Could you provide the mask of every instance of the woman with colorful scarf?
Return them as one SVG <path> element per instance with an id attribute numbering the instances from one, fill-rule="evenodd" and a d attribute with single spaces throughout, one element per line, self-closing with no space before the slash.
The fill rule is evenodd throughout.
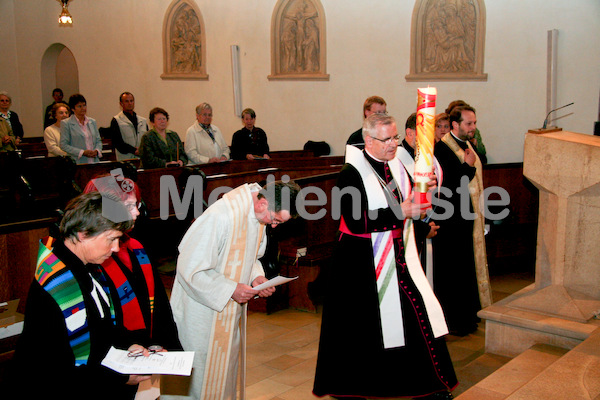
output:
<path id="1" fill-rule="evenodd" d="M 41 240 L 35 277 L 28 294 L 23 331 L 16 348 L 13 368 L 14 378 L 10 380 L 15 395 L 6 398 L 117 399 L 132 399 L 135 395 L 139 381 L 149 380 L 150 376 L 120 374 L 100 364 L 112 346 L 122 349 L 141 350 L 123 326 L 121 306 L 118 293 L 111 285 L 108 276 L 99 266 L 119 250 L 119 240 L 124 233 L 131 229 L 133 223 L 127 209 L 119 199 L 105 199 L 98 192 L 78 196 L 67 205 L 59 230 L 60 234 L 58 238 L 47 237 Z"/>
<path id="2" fill-rule="evenodd" d="M 120 249 L 102 263 L 102 267 L 119 294 L 123 314 L 122 318 L 125 327 L 134 341 L 146 347 L 153 346 L 159 346 L 166 350 L 182 350 L 168 297 L 158 273 L 152 266 L 145 250 L 141 243 L 126 233 L 122 236 Z M 139 208 L 141 204 L 140 192 L 136 183 L 118 173 L 114 175 L 103 175 L 91 180 L 83 191 L 87 193 L 99 191 L 105 197 L 117 197 L 125 204 L 134 223 L 140 213 Z M 152 380 L 141 383 L 138 392 L 138 399 L 155 399 L 159 394 L 160 380 L 157 374 Z"/>

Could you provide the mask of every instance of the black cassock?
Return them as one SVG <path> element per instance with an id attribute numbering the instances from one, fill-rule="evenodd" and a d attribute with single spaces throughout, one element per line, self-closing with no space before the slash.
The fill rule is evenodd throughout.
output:
<path id="1" fill-rule="evenodd" d="M 331 264 L 325 275 L 325 297 L 317 365 L 313 393 L 319 396 L 398 397 L 413 397 L 452 389 L 458 384 L 444 338 L 434 338 L 423 300 L 408 271 L 403 254 L 402 235 L 399 231 L 394 242 L 404 328 L 405 346 L 391 349 L 384 349 L 377 288 L 371 239 L 339 232 L 339 240 Z M 396 229 L 402 230 L 404 220 L 397 218 L 390 208 L 380 209 L 374 219 L 367 215 L 367 197 L 361 176 L 355 167 L 347 163 L 341 171 L 337 186 L 342 190 L 347 187 L 355 187 L 361 192 L 361 217 L 358 221 L 351 218 L 352 204 L 350 196 L 343 196 L 341 206 L 342 216 L 349 230 L 355 235 Z M 365 155 L 378 174 L 385 179 L 383 163 L 378 162 Z"/>
<path id="2" fill-rule="evenodd" d="M 477 169 L 461 162 L 454 153 L 444 142 L 440 140 L 435 147 L 435 154 L 442 168 L 444 176 L 442 185 L 451 192 L 452 196 L 445 195 L 443 190 L 440 194 L 440 198 L 452 205 L 454 211 L 449 219 L 436 221 L 440 227 L 437 234 L 433 239 L 434 271 L 434 291 L 443 308 L 450 331 L 455 332 L 462 335 L 474 331 L 477 327 L 478 318 L 476 314 L 481 309 L 478 290 L 473 245 L 473 220 L 466 220 L 461 216 L 460 207 L 460 197 L 457 192 L 462 176 L 468 178 L 467 183 L 474 178 Z M 470 196 L 466 195 L 468 199 L 469 211 L 473 212 Z M 458 144 L 464 149 L 468 145 L 457 140 Z M 441 210 L 437 212 L 442 214 Z"/>

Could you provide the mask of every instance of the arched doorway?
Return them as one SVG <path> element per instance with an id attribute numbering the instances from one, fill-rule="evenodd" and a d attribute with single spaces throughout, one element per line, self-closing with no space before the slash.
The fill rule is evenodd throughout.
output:
<path id="1" fill-rule="evenodd" d="M 43 109 L 42 115 L 47 105 L 53 102 L 52 96 L 52 90 L 57 87 L 63 89 L 65 102 L 68 100 L 69 96 L 79 92 L 79 80 L 77 64 L 73 54 L 69 48 L 60 43 L 53 43 L 46 51 L 43 56 L 41 64 L 41 87 Z"/>

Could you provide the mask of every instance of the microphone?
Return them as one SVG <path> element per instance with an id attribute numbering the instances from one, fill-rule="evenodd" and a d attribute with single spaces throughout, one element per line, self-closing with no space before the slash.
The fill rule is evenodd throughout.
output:
<path id="1" fill-rule="evenodd" d="M 548 121 L 550 114 L 556 111 L 574 104 L 574 102 L 572 102 L 568 104 L 557 108 L 550 111 L 544 121 L 542 129 L 546 129 Z"/>

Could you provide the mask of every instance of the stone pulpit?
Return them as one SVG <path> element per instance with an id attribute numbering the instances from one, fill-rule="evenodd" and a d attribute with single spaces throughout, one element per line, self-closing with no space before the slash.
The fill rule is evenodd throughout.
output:
<path id="1" fill-rule="evenodd" d="M 594 318 L 600 311 L 600 137 L 563 131 L 542 134 L 526 134 L 523 173 L 539 190 L 539 216 L 537 242 L 535 283 L 481 311 L 478 315 L 486 320 L 486 352 L 510 356 L 516 356 L 538 342 L 571 349 L 587 338 L 600 324 L 600 320 Z"/>

